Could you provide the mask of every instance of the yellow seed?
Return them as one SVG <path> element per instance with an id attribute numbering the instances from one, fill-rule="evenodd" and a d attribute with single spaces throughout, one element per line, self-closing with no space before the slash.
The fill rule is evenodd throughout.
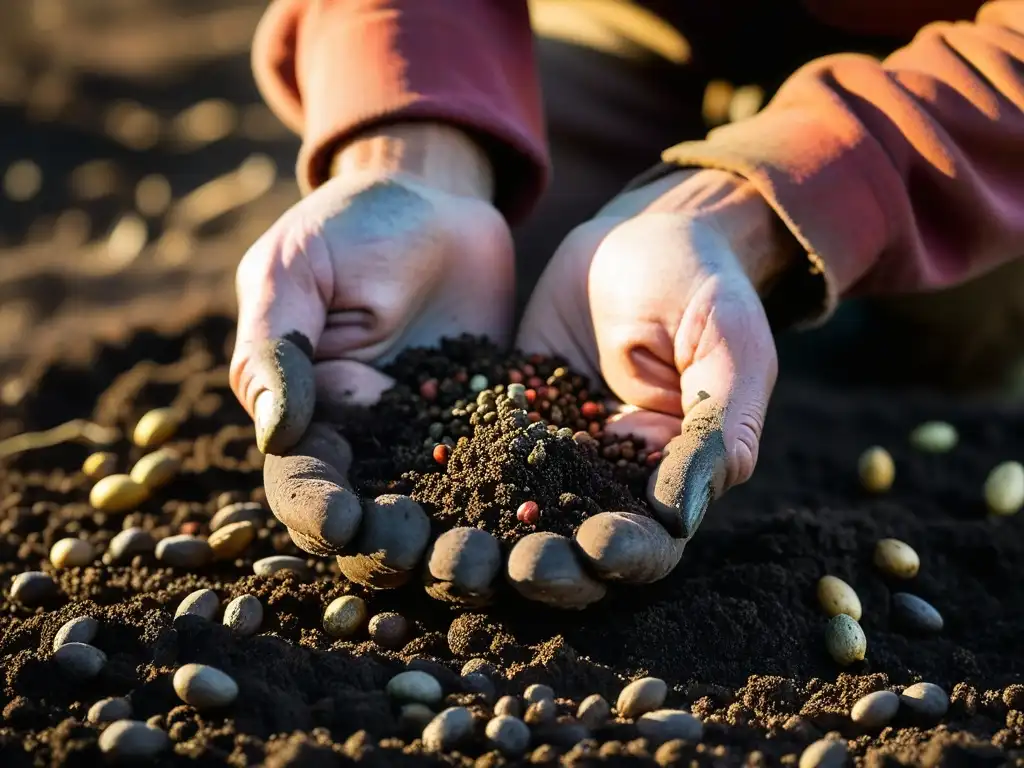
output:
<path id="1" fill-rule="evenodd" d="M 1015 461 L 1007 461 L 996 466 L 989 474 L 984 486 L 984 496 L 989 510 L 994 514 L 1004 516 L 1015 515 L 1024 505 L 1024 466 Z"/>
<path id="2" fill-rule="evenodd" d="M 256 536 L 256 529 L 251 521 L 240 521 L 222 527 L 215 531 L 208 537 L 207 541 L 214 553 L 214 558 L 220 560 L 232 559 L 238 556 L 249 546 Z"/>
<path id="3" fill-rule="evenodd" d="M 833 617 L 840 614 L 846 614 L 855 620 L 859 621 L 862 615 L 862 606 L 858 596 L 855 591 L 849 584 L 835 576 L 825 575 L 819 581 L 817 591 L 818 600 L 822 608 L 828 616 Z"/>
<path id="4" fill-rule="evenodd" d="M 133 433 L 133 442 L 140 447 L 154 447 L 165 442 L 171 438 L 179 426 L 180 418 L 176 410 L 172 408 L 158 408 L 145 413 L 137 424 Z"/>
<path id="5" fill-rule="evenodd" d="M 95 557 L 95 550 L 89 542 L 76 538 L 64 538 L 54 543 L 50 550 L 49 558 L 53 566 L 58 569 L 77 567 L 88 565 Z"/>
<path id="6" fill-rule="evenodd" d="M 181 459 L 175 452 L 165 449 L 160 449 L 142 457 L 131 470 L 130 475 L 131 479 L 150 490 L 154 490 L 170 481 L 177 473 L 181 466 Z"/>
<path id="7" fill-rule="evenodd" d="M 348 595 L 335 599 L 325 610 L 323 621 L 325 631 L 331 636 L 341 638 L 348 637 L 356 633 L 366 621 L 367 611 L 365 602 L 357 596 Z"/>
<path id="8" fill-rule="evenodd" d="M 858 470 L 863 487 L 870 492 L 879 493 L 889 490 L 893 483 L 895 475 L 895 467 L 891 455 L 883 447 L 875 446 L 866 450 L 861 456 L 858 463 Z"/>
<path id="9" fill-rule="evenodd" d="M 898 578 L 909 579 L 914 577 L 918 572 L 920 565 L 919 557 L 915 550 L 907 544 L 897 539 L 887 538 L 877 541 L 874 556 L 874 563 L 881 571 Z"/>
<path id="10" fill-rule="evenodd" d="M 89 500 L 91 505 L 100 511 L 111 512 L 127 511 L 137 506 L 147 498 L 148 492 L 146 488 L 135 481 L 127 474 L 113 474 L 99 480 L 93 487 L 90 493 Z"/>
<path id="11" fill-rule="evenodd" d="M 83 473 L 92 480 L 99 480 L 112 474 L 115 472 L 117 463 L 117 456 L 109 452 L 97 452 L 88 456 L 83 463 L 82 468 Z"/>

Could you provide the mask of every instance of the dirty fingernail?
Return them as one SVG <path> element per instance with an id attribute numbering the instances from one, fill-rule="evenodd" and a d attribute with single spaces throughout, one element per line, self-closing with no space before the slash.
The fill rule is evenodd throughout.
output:
<path id="1" fill-rule="evenodd" d="M 703 520 L 712 496 L 712 486 L 709 480 L 705 485 L 702 492 L 689 494 L 683 509 L 681 522 L 684 538 L 688 539 L 692 537 Z"/>
<path id="2" fill-rule="evenodd" d="M 257 444 L 260 451 L 265 454 L 280 414 L 276 406 L 276 396 L 271 390 L 265 390 L 258 395 L 254 404 L 254 420 Z"/>

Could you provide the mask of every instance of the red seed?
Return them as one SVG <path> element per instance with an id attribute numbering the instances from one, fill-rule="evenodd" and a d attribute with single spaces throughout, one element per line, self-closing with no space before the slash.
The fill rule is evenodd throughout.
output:
<path id="1" fill-rule="evenodd" d="M 653 451 L 646 456 L 645 462 L 647 466 L 652 467 L 656 466 L 660 461 L 662 457 L 662 451 Z"/>
<path id="2" fill-rule="evenodd" d="M 433 401 L 437 398 L 438 392 L 438 381 L 434 377 L 421 383 L 419 390 L 421 397 L 428 401 Z"/>
<path id="3" fill-rule="evenodd" d="M 535 525 L 539 521 L 540 515 L 539 505 L 534 501 L 530 500 L 521 504 L 516 513 L 518 521 L 528 525 Z"/>
<path id="4" fill-rule="evenodd" d="M 432 455 L 434 460 L 438 463 L 444 465 L 447 463 L 451 452 L 449 446 L 443 443 L 439 443 L 433 448 Z"/>
<path id="5" fill-rule="evenodd" d="M 510 369 L 508 372 L 507 377 L 510 383 L 522 383 L 524 379 L 524 376 L 522 372 L 516 369 Z"/>
<path id="6" fill-rule="evenodd" d="M 584 418 L 593 419 L 603 415 L 604 410 L 601 404 L 593 401 L 588 401 L 583 403 L 580 409 L 581 414 Z"/>
<path id="7" fill-rule="evenodd" d="M 532 389 L 527 389 L 524 394 L 528 403 L 532 405 L 535 401 L 537 396 L 536 390 Z"/>
<path id="8" fill-rule="evenodd" d="M 182 524 L 179 530 L 181 534 L 196 536 L 200 531 L 200 523 L 192 521 Z"/>
<path id="9" fill-rule="evenodd" d="M 530 411 L 527 415 L 531 422 L 539 422 L 542 418 L 540 414 L 535 411 Z"/>

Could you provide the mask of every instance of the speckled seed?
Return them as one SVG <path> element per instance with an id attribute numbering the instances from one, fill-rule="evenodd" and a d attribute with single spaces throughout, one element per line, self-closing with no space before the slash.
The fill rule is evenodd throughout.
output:
<path id="1" fill-rule="evenodd" d="M 401 701 L 422 703 L 427 706 L 433 706 L 441 702 L 443 698 L 443 692 L 441 684 L 434 677 L 427 673 L 419 670 L 408 670 L 398 674 L 389 681 L 386 687 L 386 691 L 389 696 Z"/>
<path id="2" fill-rule="evenodd" d="M 136 425 L 132 439 L 135 445 L 145 448 L 158 446 L 168 440 L 175 434 L 180 422 L 180 416 L 174 408 L 159 408 L 150 411 L 143 415 Z"/>
<path id="3" fill-rule="evenodd" d="M 133 509 L 147 499 L 148 493 L 147 489 L 135 481 L 128 474 L 113 474 L 99 480 L 90 491 L 89 500 L 90 504 L 99 511 L 115 513 L 128 511 Z"/>
<path id="4" fill-rule="evenodd" d="M 223 507 L 217 511 L 211 519 L 209 525 L 211 531 L 216 531 L 230 524 L 246 521 L 257 524 L 264 520 L 267 513 L 261 504 L 254 502 L 237 502 Z"/>
<path id="5" fill-rule="evenodd" d="M 53 657 L 63 672 L 74 678 L 81 680 L 87 680 L 96 677 L 106 665 L 107 657 L 101 650 L 89 644 L 77 642 L 70 642 L 62 645 L 55 651 Z"/>
<path id="6" fill-rule="evenodd" d="M 830 739 L 821 739 L 811 744 L 804 750 L 799 759 L 798 768 L 840 768 L 847 764 L 848 753 L 845 741 Z"/>
<path id="7" fill-rule="evenodd" d="M 107 553 L 109 561 L 116 563 L 129 560 L 136 555 L 149 553 L 155 549 L 156 543 L 151 534 L 139 527 L 132 527 L 121 531 L 112 538 L 109 544 Z"/>
<path id="8" fill-rule="evenodd" d="M 884 492 L 890 489 L 893 483 L 895 475 L 895 466 L 892 458 L 888 451 L 878 445 L 866 450 L 860 457 L 858 463 L 858 470 L 862 486 L 869 492 L 878 493 Z"/>
<path id="9" fill-rule="evenodd" d="M 531 735 L 528 726 L 521 720 L 515 717 L 506 715 L 499 715 L 488 722 L 485 728 L 485 733 L 488 740 L 493 746 L 508 756 L 518 756 L 525 752 L 529 745 Z"/>
<path id="10" fill-rule="evenodd" d="M 925 682 L 921 682 L 907 687 L 900 696 L 900 703 L 904 706 L 921 716 L 931 719 L 939 719 L 945 715 L 949 707 L 949 698 L 945 691 L 937 685 Z"/>
<path id="11" fill-rule="evenodd" d="M 28 571 L 18 575 L 13 581 L 11 587 L 11 598 L 25 606 L 35 606 L 51 597 L 57 593 L 57 585 L 53 578 L 47 574 L 39 571 Z"/>
<path id="12" fill-rule="evenodd" d="M 577 719 L 590 730 L 596 730 L 605 724 L 610 715 L 611 708 L 607 701 L 599 694 L 591 694 L 581 702 L 577 711 Z"/>
<path id="13" fill-rule="evenodd" d="M 437 715 L 424 729 L 421 736 L 424 747 L 430 751 L 439 751 L 451 749 L 471 735 L 473 730 L 473 718 L 471 713 L 466 707 L 450 707 Z"/>
<path id="14" fill-rule="evenodd" d="M 557 706 L 553 699 L 541 699 L 529 705 L 523 718 L 526 723 L 532 726 L 539 726 L 546 725 L 553 722 L 557 715 Z"/>
<path id="15" fill-rule="evenodd" d="M 130 718 L 132 714 L 132 705 L 128 699 L 121 697 L 110 697 L 95 702 L 88 711 L 87 720 L 92 723 L 97 724 L 117 721 Z"/>
<path id="16" fill-rule="evenodd" d="M 135 760 L 146 760 L 154 757 L 166 749 L 170 743 L 168 735 L 162 730 L 144 722 L 124 719 L 116 721 L 107 727 L 100 736 L 98 742 L 100 750 L 105 754 L 113 758 L 126 761 Z"/>
<path id="17" fill-rule="evenodd" d="M 209 621 L 213 620 L 220 607 L 220 599 L 212 589 L 205 588 L 194 591 L 185 597 L 179 605 L 175 613 L 175 618 L 186 614 L 200 617 Z"/>
<path id="18" fill-rule="evenodd" d="M 692 742 L 699 742 L 703 735 L 703 724 L 699 719 L 690 713 L 682 710 L 662 709 L 644 714 L 637 719 L 636 726 L 640 735 L 657 744 L 676 739 Z"/>
<path id="19" fill-rule="evenodd" d="M 889 575 L 897 578 L 908 579 L 913 578 L 918 573 L 920 565 L 919 557 L 915 550 L 907 544 L 897 539 L 888 538 L 877 541 L 874 556 L 874 563 L 880 570 Z"/>
<path id="20" fill-rule="evenodd" d="M 940 421 L 927 421 L 918 426 L 910 433 L 910 443 L 916 450 L 932 453 L 944 453 L 953 449 L 958 441 L 958 435 L 954 426 L 946 422 Z"/>
<path id="21" fill-rule="evenodd" d="M 901 624 L 907 628 L 921 632 L 938 632 L 943 629 L 944 623 L 942 616 L 931 604 L 916 596 L 908 593 L 894 593 L 892 597 L 894 615 Z"/>
<path id="22" fill-rule="evenodd" d="M 84 643 L 91 643 L 98 632 L 99 624 L 92 616 L 80 616 L 64 623 L 55 634 L 52 647 L 55 651 L 63 645 L 71 642 Z"/>
<path id="23" fill-rule="evenodd" d="M 256 575 L 266 577 L 275 575 L 291 573 L 300 578 L 307 578 L 311 575 L 311 571 L 305 559 L 286 555 L 276 555 L 263 558 L 253 563 L 253 570 Z"/>
<path id="24" fill-rule="evenodd" d="M 204 566 L 212 560 L 213 552 L 206 540 L 192 535 L 182 534 L 161 539 L 156 546 L 155 553 L 158 560 L 173 567 L 186 568 L 195 568 Z"/>
<path id="25" fill-rule="evenodd" d="M 58 569 L 81 567 L 87 565 L 95 559 L 95 550 L 89 542 L 76 538 L 63 538 L 54 543 L 50 550 L 49 557 L 51 564 Z"/>
<path id="26" fill-rule="evenodd" d="M 895 715 L 898 710 L 900 702 L 898 695 L 890 691 L 875 691 L 866 695 L 857 700 L 851 710 L 850 717 L 853 722 L 867 728 L 876 728 L 886 726 Z"/>
<path id="27" fill-rule="evenodd" d="M 1015 515 L 1024 505 L 1024 465 L 1015 461 L 1007 461 L 996 466 L 989 474 L 984 485 L 984 497 L 989 510 L 994 514 L 1004 516 Z"/>
<path id="28" fill-rule="evenodd" d="M 238 685 L 229 675 L 213 667 L 201 664 L 190 663 L 183 666 L 175 672 L 172 682 L 175 692 L 186 703 L 197 709 L 206 709 L 226 706 L 234 702 L 238 694 Z"/>
<path id="29" fill-rule="evenodd" d="M 408 636 L 409 624 L 405 617 L 397 613 L 391 612 L 384 612 L 376 615 L 371 618 L 368 625 L 368 632 L 371 639 L 381 647 L 389 649 L 397 649 L 403 647 Z"/>
<path id="30" fill-rule="evenodd" d="M 847 665 L 863 660 L 866 656 L 867 642 L 863 631 L 859 623 L 846 614 L 839 614 L 830 620 L 825 631 L 825 642 L 827 650 L 834 660 L 840 664 Z"/>
<path id="31" fill-rule="evenodd" d="M 175 452 L 165 449 L 160 449 L 144 456 L 138 460 L 131 470 L 130 475 L 131 479 L 148 489 L 152 491 L 171 481 L 179 471 L 182 463 L 180 456 Z"/>
<path id="32" fill-rule="evenodd" d="M 862 614 L 862 607 L 859 597 L 849 584 L 835 576 L 825 575 L 818 581 L 817 594 L 819 603 L 826 614 L 830 617 L 841 614 L 846 614 L 859 622 Z"/>
<path id="33" fill-rule="evenodd" d="M 211 533 L 207 540 L 213 552 L 214 560 L 230 560 L 239 556 L 252 542 L 256 536 L 256 528 L 252 522 L 246 520 L 226 525 Z"/>
<path id="34" fill-rule="evenodd" d="M 231 629 L 236 633 L 243 636 L 249 636 L 255 634 L 259 629 L 262 623 L 264 611 L 261 602 L 255 596 L 247 594 L 234 598 L 224 609 L 223 624 Z"/>
<path id="35" fill-rule="evenodd" d="M 324 629 L 331 637 L 342 638 L 350 637 L 360 630 L 366 621 L 367 609 L 365 601 L 357 596 L 351 595 L 346 595 L 336 599 L 329 604 L 324 613 L 323 620 Z"/>
<path id="36" fill-rule="evenodd" d="M 116 471 L 118 457 L 114 453 L 108 452 L 95 452 L 87 457 L 83 463 L 82 467 L 82 471 L 86 476 L 95 481 L 99 480 L 112 474 Z"/>
<path id="37" fill-rule="evenodd" d="M 617 700 L 616 708 L 620 716 L 628 718 L 634 718 L 645 713 L 659 709 L 664 704 L 667 694 L 667 685 L 662 679 L 651 677 L 645 677 L 634 681 L 627 685 L 621 692 Z"/>
<path id="38" fill-rule="evenodd" d="M 505 715 L 519 718 L 522 711 L 521 705 L 518 699 L 514 696 L 506 695 L 498 699 L 493 708 L 493 712 L 495 716 Z"/>
<path id="39" fill-rule="evenodd" d="M 493 664 L 482 658 L 475 657 L 467 660 L 460 669 L 460 675 L 465 676 L 475 672 L 480 672 L 490 677 L 498 673 Z"/>
<path id="40" fill-rule="evenodd" d="M 433 719 L 437 715 L 434 711 L 425 705 L 417 702 L 414 702 L 403 705 L 400 711 L 400 719 L 403 727 L 411 732 L 419 734 Z"/>

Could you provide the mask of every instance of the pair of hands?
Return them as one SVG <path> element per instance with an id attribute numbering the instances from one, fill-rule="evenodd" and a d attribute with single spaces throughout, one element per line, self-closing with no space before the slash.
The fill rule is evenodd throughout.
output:
<path id="1" fill-rule="evenodd" d="M 425 558 L 428 591 L 436 597 L 471 603 L 487 600 L 501 565 L 498 544 L 481 530 L 457 529 L 429 542 L 429 521 L 420 506 L 403 496 L 360 503 L 345 477 L 353 457 L 345 440 L 312 419 L 315 402 L 371 403 L 393 383 L 377 368 L 408 346 L 433 345 L 441 338 L 468 332 L 510 342 L 514 272 L 512 237 L 504 219 L 490 202 L 494 186 L 486 159 L 469 139 L 453 129 L 426 125 L 400 127 L 342 151 L 335 176 L 287 212 L 246 254 L 238 269 L 239 325 L 231 372 L 232 388 L 255 422 L 259 448 L 266 453 L 265 485 L 269 502 L 300 548 L 317 555 L 337 554 L 345 576 L 373 586 L 396 586 Z M 774 215 L 757 193 L 732 174 L 716 171 L 681 171 L 617 198 L 566 238 L 539 281 L 514 342 L 522 351 L 560 355 L 577 371 L 604 382 L 625 406 L 607 429 L 641 436 L 652 446 L 668 445 L 648 493 L 659 523 L 624 513 L 603 513 L 582 526 L 575 542 L 543 532 L 526 537 L 510 553 L 505 576 L 526 596 L 561 607 L 581 607 L 604 595 L 603 579 L 645 583 L 664 577 L 676 564 L 711 500 L 750 477 L 756 461 L 764 414 L 777 372 L 775 347 L 758 292 L 788 266 L 793 252 L 779 244 Z"/>

